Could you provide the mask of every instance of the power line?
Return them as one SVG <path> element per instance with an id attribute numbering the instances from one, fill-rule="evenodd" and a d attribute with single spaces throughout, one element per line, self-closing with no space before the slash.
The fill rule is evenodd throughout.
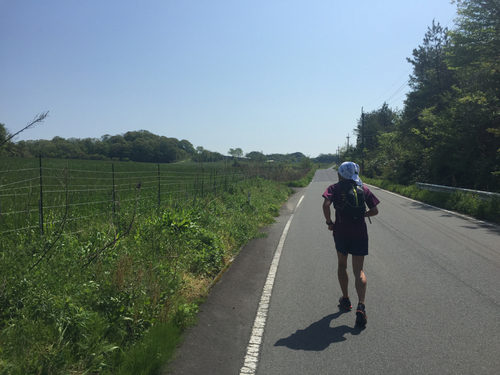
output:
<path id="1" fill-rule="evenodd" d="M 395 81 L 394 84 L 389 87 L 385 92 L 368 104 L 369 105 L 375 102 L 382 97 L 394 87 L 412 68 L 410 66 L 410 68 L 406 70 L 404 74 Z M 407 80 L 396 92 L 396 93 L 402 89 L 402 87 L 403 87 L 408 84 L 409 80 Z"/>

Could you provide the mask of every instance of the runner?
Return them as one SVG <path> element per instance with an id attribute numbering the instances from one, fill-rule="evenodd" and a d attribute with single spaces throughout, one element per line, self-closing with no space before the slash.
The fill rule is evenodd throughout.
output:
<path id="1" fill-rule="evenodd" d="M 339 300 L 340 305 L 350 311 L 352 307 L 348 292 L 348 274 L 347 267 L 348 255 L 351 254 L 353 271 L 358 299 L 358 304 L 356 312 L 356 324 L 365 326 L 367 322 L 367 317 L 365 309 L 365 297 L 367 281 L 363 269 L 364 259 L 368 252 L 368 233 L 365 218 L 379 214 L 377 206 L 380 202 L 362 182 L 359 176 L 359 166 L 352 162 L 343 162 L 338 169 L 339 182 L 328 187 L 324 193 L 323 211 L 328 228 L 333 234 L 338 260 L 338 278 L 343 296 Z M 345 204 L 345 184 L 351 188 L 361 187 L 364 195 L 364 201 L 369 209 L 359 218 L 352 217 L 344 208 Z M 335 222 L 331 221 L 331 211 L 330 206 L 333 202 L 335 210 Z M 359 199 L 363 199 L 363 197 L 358 194 Z"/>

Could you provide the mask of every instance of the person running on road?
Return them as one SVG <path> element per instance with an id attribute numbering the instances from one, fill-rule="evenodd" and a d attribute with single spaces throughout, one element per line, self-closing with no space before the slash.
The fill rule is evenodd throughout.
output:
<path id="1" fill-rule="evenodd" d="M 343 162 L 338 169 L 339 182 L 334 184 L 330 185 L 323 194 L 324 199 L 323 206 L 323 211 L 329 231 L 333 231 L 333 235 L 338 258 L 338 279 L 343 296 L 339 300 L 340 305 L 350 311 L 352 307 L 348 292 L 348 273 L 347 268 L 348 254 L 352 254 L 352 264 L 355 281 L 355 286 L 359 300 L 356 312 L 356 324 L 365 326 L 367 322 L 367 317 L 365 309 L 365 297 L 367 281 L 363 270 L 364 258 L 368 253 L 368 233 L 365 218 L 379 214 L 377 206 L 380 202 L 367 187 L 363 185 L 359 175 L 359 166 L 352 162 Z M 361 186 L 364 192 L 365 202 L 368 208 L 363 217 L 355 219 L 338 208 L 341 206 L 343 189 L 340 182 L 345 180 L 349 181 L 354 185 Z M 333 202 L 335 209 L 335 221 L 332 223 L 330 206 Z"/>

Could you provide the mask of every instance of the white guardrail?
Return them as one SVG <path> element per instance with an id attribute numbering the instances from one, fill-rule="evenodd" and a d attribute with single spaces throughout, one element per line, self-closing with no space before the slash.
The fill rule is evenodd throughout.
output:
<path id="1" fill-rule="evenodd" d="M 455 188 L 446 186 L 436 185 L 416 182 L 416 188 L 427 190 L 439 192 L 452 193 L 458 191 L 475 195 L 484 200 L 495 197 L 499 197 L 500 199 L 500 194 L 481 191 L 467 189 L 459 188 Z"/>

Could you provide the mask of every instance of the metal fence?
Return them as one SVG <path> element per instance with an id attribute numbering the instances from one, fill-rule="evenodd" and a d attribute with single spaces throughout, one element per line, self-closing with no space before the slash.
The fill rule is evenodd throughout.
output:
<path id="1" fill-rule="evenodd" d="M 416 182 L 416 187 L 420 189 L 438 192 L 453 193 L 459 191 L 467 194 L 471 194 L 477 196 L 481 199 L 486 200 L 495 197 L 500 198 L 500 194 L 488 192 L 459 188 L 455 188 L 446 186 L 436 185 Z"/>
<path id="2" fill-rule="evenodd" d="M 63 222 L 75 224 L 71 227 L 78 227 L 82 220 L 91 221 L 104 217 L 111 221 L 120 213 L 130 212 L 138 209 L 143 212 L 168 204 L 184 203 L 189 200 L 202 199 L 208 194 L 220 194 L 249 176 L 240 172 L 232 173 L 222 170 L 201 171 L 190 169 L 177 171 L 158 165 L 146 165 L 140 170 L 116 171 L 114 164 L 108 165 L 110 170 L 78 170 L 66 168 L 52 168 L 43 166 L 41 158 L 38 168 L 0 170 L 0 236 L 15 234 L 21 231 L 36 231 L 41 235 L 48 229 Z"/>

